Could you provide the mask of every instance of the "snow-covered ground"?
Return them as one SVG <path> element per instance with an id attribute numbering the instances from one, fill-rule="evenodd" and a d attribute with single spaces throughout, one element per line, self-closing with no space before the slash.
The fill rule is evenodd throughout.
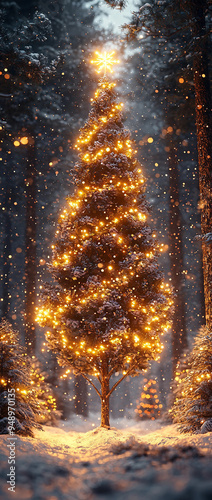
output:
<path id="1" fill-rule="evenodd" d="M 9 452 L 8 443 L 8 436 L 0 436 L 1 446 L 0 458 L 1 462 L 0 478 L 1 482 L 1 499 L 30 500 L 98 500 L 102 499 L 121 500 L 212 500 L 212 462 L 211 457 L 212 433 L 203 434 L 179 434 L 175 425 L 165 425 L 158 421 L 144 421 L 136 422 L 126 419 L 111 421 L 112 426 L 110 430 L 98 428 L 96 417 L 91 416 L 86 422 L 75 416 L 70 422 L 61 422 L 59 427 L 49 427 L 45 426 L 43 431 L 35 431 L 35 438 L 17 437 L 16 444 L 16 492 L 8 492 L 7 475 L 9 471 L 8 456 Z"/>

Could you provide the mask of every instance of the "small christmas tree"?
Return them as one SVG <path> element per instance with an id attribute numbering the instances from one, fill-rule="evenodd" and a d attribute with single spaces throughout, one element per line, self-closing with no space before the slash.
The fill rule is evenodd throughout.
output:
<path id="1" fill-rule="evenodd" d="M 41 363 L 34 357 L 30 366 L 30 370 L 29 374 L 31 387 L 30 388 L 30 396 L 32 397 L 34 404 L 36 408 L 36 419 L 39 423 L 44 424 L 55 424 L 61 413 L 57 409 L 56 399 L 54 396 L 53 391 L 51 386 L 48 382 L 48 377 L 46 373 L 42 368 Z"/>
<path id="2" fill-rule="evenodd" d="M 44 285 L 42 303 L 38 312 L 37 319 L 41 326 L 49 326 L 46 336 L 50 346 L 59 355 L 62 364 L 66 363 L 76 373 L 82 374 L 93 386 L 101 399 L 101 426 L 109 427 L 109 399 L 116 386 L 128 375 L 136 375 L 147 366 L 148 361 L 157 357 L 163 347 L 159 336 L 169 328 L 169 312 L 172 301 L 169 286 L 164 284 L 157 262 L 158 246 L 155 239 L 155 232 L 151 230 L 147 222 L 148 210 L 144 192 L 144 182 L 141 166 L 136 158 L 129 132 L 122 126 L 122 103 L 117 103 L 114 89 L 115 84 L 106 77 L 106 71 L 114 62 L 113 53 L 103 55 L 97 54 L 96 64 L 105 71 L 105 75 L 100 81 L 92 103 L 92 107 L 87 121 L 81 130 L 76 146 L 79 153 L 79 160 L 76 166 L 76 191 L 68 201 L 68 206 L 60 216 L 53 251 L 51 270 L 56 283 L 52 285 Z M 115 372 L 121 372 L 119 380 L 110 387 L 110 379 Z M 95 377 L 101 386 L 96 385 L 90 376 Z"/>
<path id="3" fill-rule="evenodd" d="M 0 324 L 0 434 L 8 433 L 8 427 L 14 419 L 14 430 L 15 434 L 33 436 L 32 427 L 40 427 L 36 417 L 37 409 L 32 397 L 29 372 L 30 370 L 30 363 L 24 348 L 19 343 L 18 336 L 11 326 L 5 319 Z M 9 412 L 9 407 L 13 404 L 9 395 L 12 389 L 15 403 L 12 407 L 15 411 L 11 410 L 12 416 Z"/>
<path id="4" fill-rule="evenodd" d="M 183 355 L 182 359 L 177 370 L 175 380 L 176 384 L 175 393 L 175 401 L 170 411 L 174 422 L 179 424 L 179 430 L 183 432 L 189 432 L 200 431 L 201 425 L 206 421 L 212 418 L 212 333 L 204 326 L 200 331 L 195 340 L 194 346 L 191 352 L 188 356 Z"/>
<path id="5" fill-rule="evenodd" d="M 144 384 L 143 390 L 140 397 L 140 401 L 135 411 L 138 419 L 149 419 L 154 420 L 160 417 L 162 406 L 159 399 L 157 383 L 155 379 L 149 378 L 151 379 L 144 379 Z"/>

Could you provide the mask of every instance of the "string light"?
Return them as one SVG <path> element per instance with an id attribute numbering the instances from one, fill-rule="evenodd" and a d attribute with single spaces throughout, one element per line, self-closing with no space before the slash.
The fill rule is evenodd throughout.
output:
<path id="1" fill-rule="evenodd" d="M 161 409 L 162 409 L 162 405 L 159 398 L 157 393 L 157 389 L 158 389 L 156 380 L 151 378 L 148 380 L 144 378 L 144 385 L 143 390 L 140 396 L 140 400 L 138 405 L 135 411 L 137 419 L 149 419 L 154 420 L 160 417 Z"/>
<path id="2" fill-rule="evenodd" d="M 50 345 L 64 355 L 71 367 L 90 375 L 102 377 L 102 363 L 106 356 L 108 360 L 108 369 L 113 371 L 112 366 L 119 362 L 120 354 L 122 376 L 144 368 L 143 359 L 157 358 L 164 347 L 160 335 L 170 327 L 169 312 L 172 302 L 170 287 L 152 273 L 157 251 L 157 245 L 153 239 L 155 236 L 150 229 L 146 232 L 146 223 L 148 212 L 143 196 L 143 186 L 144 180 L 140 166 L 135 157 L 136 151 L 127 131 L 122 126 L 122 113 L 123 103 L 115 103 L 114 83 L 107 80 L 105 76 L 99 81 L 99 86 L 92 100 L 92 109 L 87 122 L 81 130 L 75 145 L 79 156 L 79 161 L 76 167 L 77 186 L 74 193 L 69 199 L 65 210 L 61 212 L 53 251 L 52 266 L 54 277 L 59 281 L 59 287 L 47 288 L 37 310 L 37 321 L 42 326 L 48 326 L 47 338 Z M 99 71 L 112 71 L 112 67 L 115 63 L 114 52 L 102 54 L 98 53 L 95 62 Z M 155 290 L 151 298 L 151 287 Z"/>

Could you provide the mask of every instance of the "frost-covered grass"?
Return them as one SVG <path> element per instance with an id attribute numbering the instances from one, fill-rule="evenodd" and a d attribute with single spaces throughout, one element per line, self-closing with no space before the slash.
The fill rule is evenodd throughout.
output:
<path id="1" fill-rule="evenodd" d="M 168 500 L 210 500 L 212 491 L 212 463 L 211 456 L 212 434 L 179 434 L 175 425 L 164 426 L 160 421 L 146 421 L 135 422 L 127 419 L 111 420 L 111 430 L 97 428 L 97 416 L 92 416 L 86 421 L 76 416 L 70 421 L 60 423 L 59 427 L 44 427 L 44 431 L 36 430 L 35 438 L 17 437 L 16 446 L 16 493 L 9 493 L 7 489 L 6 476 L 9 470 L 8 460 L 8 436 L 0 436 L 1 446 L 1 489 L 4 500 L 14 499 L 19 500 L 90 500 L 109 498 L 113 500 Z"/>

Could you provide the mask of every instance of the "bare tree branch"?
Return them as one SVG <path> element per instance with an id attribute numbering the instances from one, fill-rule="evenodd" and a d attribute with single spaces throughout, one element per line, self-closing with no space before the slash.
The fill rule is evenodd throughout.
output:
<path id="1" fill-rule="evenodd" d="M 122 381 L 127 376 L 134 370 L 134 367 L 131 367 L 114 385 L 111 389 L 109 393 L 107 394 L 106 398 L 109 398 L 112 393 L 115 389 Z"/>
<path id="2" fill-rule="evenodd" d="M 14 96 L 12 94 L 8 94 L 0 93 L 0 97 L 6 98 L 10 98 Z"/>
<path id="3" fill-rule="evenodd" d="M 111 369 L 108 374 L 108 378 L 110 378 L 115 371 L 116 370 L 116 366 L 115 366 L 112 368 Z"/>
<path id="4" fill-rule="evenodd" d="M 84 373 L 80 371 L 80 374 L 93 386 L 100 398 L 101 398 L 101 394 L 94 384 Z"/>

